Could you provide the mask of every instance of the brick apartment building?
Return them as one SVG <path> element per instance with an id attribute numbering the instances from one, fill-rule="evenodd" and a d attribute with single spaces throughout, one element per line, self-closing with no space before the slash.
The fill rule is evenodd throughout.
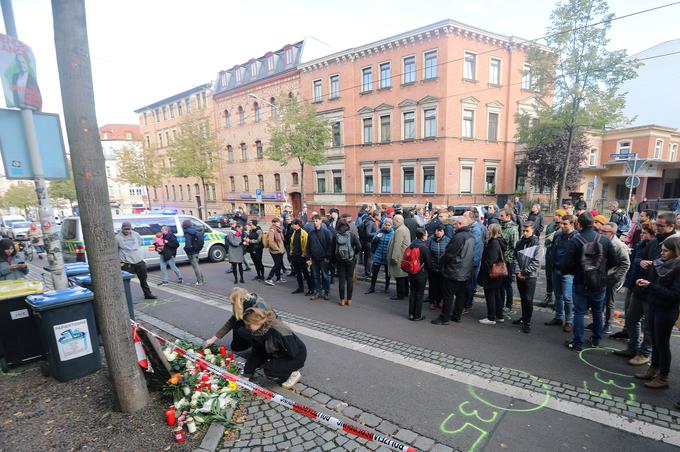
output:
<path id="1" fill-rule="evenodd" d="M 646 197 L 651 200 L 656 199 L 680 198 L 680 133 L 677 129 L 655 125 L 641 126 L 608 131 L 602 134 L 591 134 L 588 156 L 583 172 L 580 189 L 585 195 L 586 200 L 596 208 L 603 209 L 608 201 L 616 200 L 624 204 L 628 201 L 629 189 L 625 185 L 625 180 L 631 174 L 630 169 L 634 159 L 620 159 L 610 155 L 615 154 L 637 153 L 640 160 L 637 164 L 640 169 L 636 174 L 640 179 L 640 184 L 633 192 L 638 200 Z"/>
<path id="2" fill-rule="evenodd" d="M 531 79 L 531 69 L 526 63 L 526 47 L 523 40 L 489 32 L 450 20 L 446 20 L 375 42 L 328 55 L 300 65 L 300 96 L 314 103 L 318 112 L 332 123 L 333 141 L 328 151 L 328 162 L 305 173 L 305 186 L 314 188 L 306 200 L 313 210 L 341 206 L 353 211 L 363 203 L 422 205 L 427 199 L 437 205 L 495 201 L 498 195 L 511 195 L 515 188 L 515 116 L 519 111 L 531 113 L 534 109 L 536 96 Z"/>
<path id="3" fill-rule="evenodd" d="M 178 178 L 170 175 L 171 162 L 167 154 L 168 148 L 179 132 L 182 119 L 188 114 L 196 114 L 198 118 L 205 118 L 214 130 L 214 114 L 211 83 L 206 83 L 135 110 L 139 117 L 142 145 L 157 150 L 160 163 L 166 174 L 161 185 L 151 187 L 151 200 L 154 208 L 167 209 L 175 209 L 179 213 L 203 217 L 206 210 L 209 215 L 222 212 L 224 208 L 223 195 L 218 180 L 222 163 L 219 159 L 215 169 L 215 177 L 206 183 L 205 187 L 200 187 L 200 180 L 196 178 Z M 199 195 L 203 208 L 199 212 L 197 195 Z"/>

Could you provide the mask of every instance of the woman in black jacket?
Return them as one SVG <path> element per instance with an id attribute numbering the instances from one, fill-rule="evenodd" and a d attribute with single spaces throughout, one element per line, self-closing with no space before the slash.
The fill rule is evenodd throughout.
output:
<path id="1" fill-rule="evenodd" d="M 426 318 L 422 314 L 422 307 L 424 296 L 424 292 L 428 276 L 428 272 L 431 265 L 431 257 L 429 248 L 427 243 L 428 235 L 426 230 L 421 228 L 416 228 L 416 237 L 408 248 L 414 249 L 418 248 L 420 255 L 420 268 L 418 273 L 409 273 L 408 278 L 410 286 L 409 297 L 409 320 L 414 321 L 424 320 Z"/>
<path id="2" fill-rule="evenodd" d="M 163 243 L 163 246 L 156 245 L 156 250 L 159 254 L 162 280 L 158 285 L 164 285 L 168 284 L 168 265 L 177 276 L 179 285 L 183 283 L 183 279 L 182 274 L 175 264 L 175 259 L 179 243 L 177 239 L 168 226 L 163 226 L 161 229 Z"/>
<path id="3" fill-rule="evenodd" d="M 483 287 L 487 308 L 487 318 L 480 319 L 478 323 L 489 325 L 494 325 L 498 322 L 504 322 L 503 311 L 503 300 L 500 295 L 501 285 L 503 278 L 491 278 L 490 274 L 493 264 L 503 261 L 504 253 L 507 247 L 506 243 L 502 236 L 502 230 L 500 224 L 490 224 L 487 230 L 487 241 L 482 254 L 480 270 L 478 275 L 477 282 Z"/>
<path id="4" fill-rule="evenodd" d="M 651 365 L 646 372 L 635 374 L 636 378 L 650 380 L 644 386 L 654 389 L 666 388 L 669 386 L 668 379 L 671 359 L 670 340 L 672 329 L 678 318 L 680 299 L 680 236 L 675 235 L 667 238 L 661 244 L 661 258 L 653 261 L 655 281 L 639 278 L 635 284 L 644 291 L 650 304 L 649 315 L 649 326 L 651 330 L 653 339 L 653 347 Z"/>
<path id="5" fill-rule="evenodd" d="M 339 276 L 339 306 L 351 306 L 352 302 L 354 275 L 357 257 L 361 251 L 361 244 L 358 236 L 350 230 L 350 226 L 345 218 L 341 218 L 336 224 L 335 233 L 333 240 L 334 260 Z"/>
<path id="6" fill-rule="evenodd" d="M 252 336 L 253 350 L 246 362 L 243 374 L 245 378 L 250 379 L 257 368 L 262 368 L 267 377 L 280 383 L 283 388 L 290 389 L 301 379 L 300 369 L 304 366 L 307 354 L 305 344 L 295 335 L 287 324 L 276 319 L 273 312 L 254 307 L 247 309 L 244 315 L 244 321 Z"/>

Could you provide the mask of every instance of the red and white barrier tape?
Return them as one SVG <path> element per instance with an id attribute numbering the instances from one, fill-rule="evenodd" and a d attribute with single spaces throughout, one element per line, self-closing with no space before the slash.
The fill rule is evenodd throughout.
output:
<path id="1" fill-rule="evenodd" d="M 340 430 L 366 440 L 380 444 L 397 451 L 416 452 L 419 450 L 382 435 L 343 421 L 333 416 L 306 406 L 294 401 L 251 382 L 240 376 L 229 373 L 224 369 L 203 359 L 200 355 L 190 352 L 146 328 L 138 322 L 132 321 L 133 328 L 139 328 L 156 338 L 164 345 L 172 345 L 174 352 L 195 363 L 204 370 L 209 370 L 213 373 L 235 383 L 239 386 L 287 408 L 295 411 L 335 430 Z"/>

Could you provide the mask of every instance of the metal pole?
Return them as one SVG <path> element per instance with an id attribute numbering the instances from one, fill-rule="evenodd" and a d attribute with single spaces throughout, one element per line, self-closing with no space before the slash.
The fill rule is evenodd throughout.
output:
<path id="1" fill-rule="evenodd" d="M 635 153 L 635 156 L 633 169 L 631 177 L 631 184 L 630 184 L 628 200 L 626 210 L 625 212 L 628 214 L 630 207 L 635 176 L 637 169 L 638 155 L 639 154 Z"/>
<path id="2" fill-rule="evenodd" d="M 39 208 L 39 216 L 50 272 L 55 289 L 62 289 L 68 286 L 67 278 L 64 272 L 64 264 L 61 244 L 56 232 L 53 211 L 49 201 L 35 128 L 31 109 L 21 109 L 20 114 L 29 153 L 30 162 L 33 170 L 33 175 Z M 8 35 L 18 39 L 11 0 L 0 0 L 2 8 L 5 27 Z"/>

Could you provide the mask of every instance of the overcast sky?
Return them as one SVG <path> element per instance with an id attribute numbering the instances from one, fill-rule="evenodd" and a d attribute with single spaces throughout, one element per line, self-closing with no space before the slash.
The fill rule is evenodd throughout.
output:
<path id="1" fill-rule="evenodd" d="M 373 41 L 445 19 L 451 19 L 494 32 L 531 39 L 543 36 L 554 2 L 546 0 L 487 0 L 475 2 L 455 0 L 347 0 L 340 2 L 316 0 L 192 0 L 86 0 L 88 29 L 99 126 L 108 123 L 138 123 L 135 109 L 216 78 L 217 72 L 311 35 L 339 50 Z M 34 49 L 38 67 L 38 79 L 42 93 L 44 111 L 62 113 L 52 25 L 50 0 L 13 0 L 19 38 Z M 613 22 L 611 37 L 611 49 L 626 49 L 633 54 L 662 42 L 680 37 L 677 20 L 680 15 L 679 5 Z M 672 0 L 609 0 L 610 10 L 618 16 L 672 2 Z"/>

